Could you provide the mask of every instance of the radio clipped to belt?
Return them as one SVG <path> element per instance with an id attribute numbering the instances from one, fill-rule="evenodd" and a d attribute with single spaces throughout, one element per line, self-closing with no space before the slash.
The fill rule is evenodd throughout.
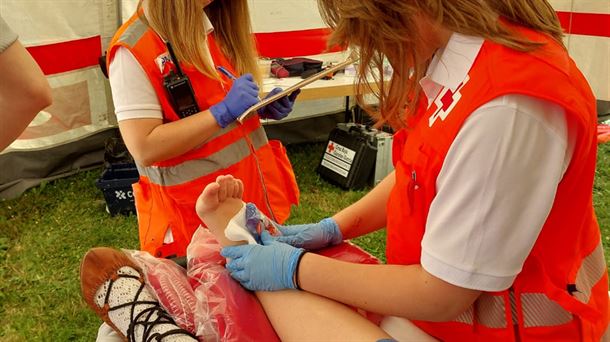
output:
<path id="1" fill-rule="evenodd" d="M 177 71 L 170 70 L 169 74 L 164 77 L 163 84 L 167 92 L 173 107 L 178 116 L 182 118 L 198 113 L 200 111 L 195 98 L 193 89 L 188 76 L 183 73 L 176 57 L 170 43 L 166 41 L 166 46 Z"/>

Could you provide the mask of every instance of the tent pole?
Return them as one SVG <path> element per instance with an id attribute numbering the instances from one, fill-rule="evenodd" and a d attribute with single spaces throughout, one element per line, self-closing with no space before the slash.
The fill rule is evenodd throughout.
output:
<path id="1" fill-rule="evenodd" d="M 122 0 L 116 0 L 117 8 L 117 28 L 121 26 L 122 24 Z"/>

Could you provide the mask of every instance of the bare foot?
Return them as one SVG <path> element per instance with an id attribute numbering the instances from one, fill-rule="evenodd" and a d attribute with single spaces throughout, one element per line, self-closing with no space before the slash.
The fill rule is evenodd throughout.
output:
<path id="1" fill-rule="evenodd" d="M 239 180 L 230 175 L 217 177 L 216 182 L 208 184 L 203 190 L 196 203 L 196 211 L 201 220 L 214 235 L 218 241 L 222 246 L 243 244 L 243 241 L 231 241 L 226 238 L 224 231 L 231 218 L 235 216 L 244 205 L 244 203 L 241 199 L 243 195 L 243 183 Z"/>

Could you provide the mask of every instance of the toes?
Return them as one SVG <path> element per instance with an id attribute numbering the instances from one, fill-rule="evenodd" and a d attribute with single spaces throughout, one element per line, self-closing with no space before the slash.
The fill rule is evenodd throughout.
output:
<path id="1" fill-rule="evenodd" d="M 232 183 L 231 186 L 231 191 L 226 195 L 232 198 L 239 199 L 241 199 L 241 195 L 244 191 L 244 185 L 239 179 L 235 178 Z"/>
<path id="2" fill-rule="evenodd" d="M 216 182 L 220 185 L 219 196 L 220 203 L 229 198 L 242 199 L 244 189 L 243 182 L 240 180 L 235 178 L 231 175 L 217 176 Z"/>
<path id="3" fill-rule="evenodd" d="M 240 179 L 236 179 L 237 188 L 236 191 L 235 198 L 242 199 L 244 190 L 244 186 L 242 181 Z"/>
<path id="4" fill-rule="evenodd" d="M 220 202 L 224 202 L 228 197 L 232 197 L 233 193 L 233 184 L 234 180 L 233 176 L 229 175 L 225 175 L 221 176 L 217 176 L 216 183 L 220 184 L 219 195 L 219 200 Z"/>
<path id="5" fill-rule="evenodd" d="M 216 209 L 220 203 L 219 198 L 220 184 L 214 182 L 207 185 L 202 192 L 197 200 L 196 205 L 196 210 L 201 219 L 202 214 Z"/>

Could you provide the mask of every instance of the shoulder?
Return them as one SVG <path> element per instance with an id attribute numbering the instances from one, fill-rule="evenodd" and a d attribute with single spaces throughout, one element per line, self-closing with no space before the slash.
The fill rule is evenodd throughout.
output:
<path id="1" fill-rule="evenodd" d="M 151 56 L 156 56 L 165 50 L 165 46 L 159 36 L 146 24 L 138 17 L 134 16 L 120 27 L 115 34 L 109 45 L 107 52 L 110 61 L 116 52 L 121 47 L 127 48 L 140 62 L 151 58 Z"/>
<path id="2" fill-rule="evenodd" d="M 133 46 L 149 31 L 149 27 L 141 19 L 134 17 L 122 25 L 117 32 L 113 40 L 122 44 L 122 45 Z"/>
<path id="3" fill-rule="evenodd" d="M 500 122 L 493 125 L 502 128 L 510 127 L 512 122 L 516 120 L 523 122 L 529 122 L 546 130 L 551 134 L 562 140 L 567 140 L 567 129 L 566 112 L 564 108 L 553 102 L 532 96 L 516 94 L 508 94 L 498 97 L 482 105 L 474 111 L 467 121 L 491 124 L 491 121 Z"/>
<path id="4" fill-rule="evenodd" d="M 567 119 L 565 109 L 553 102 L 530 96 L 515 94 L 507 94 L 493 99 L 479 107 L 467 118 L 454 141 L 454 145 L 461 145 L 461 149 L 452 148 L 455 153 L 464 150 L 464 145 L 481 150 L 497 148 L 494 144 L 485 144 L 484 141 L 493 142 L 501 139 L 512 146 L 542 153 L 551 145 L 555 145 L 567 150 L 567 152 L 571 151 L 574 142 L 569 139 Z M 541 139 L 546 143 L 534 144 L 534 139 Z M 568 163 L 571 156 L 567 153 L 564 163 Z"/>

